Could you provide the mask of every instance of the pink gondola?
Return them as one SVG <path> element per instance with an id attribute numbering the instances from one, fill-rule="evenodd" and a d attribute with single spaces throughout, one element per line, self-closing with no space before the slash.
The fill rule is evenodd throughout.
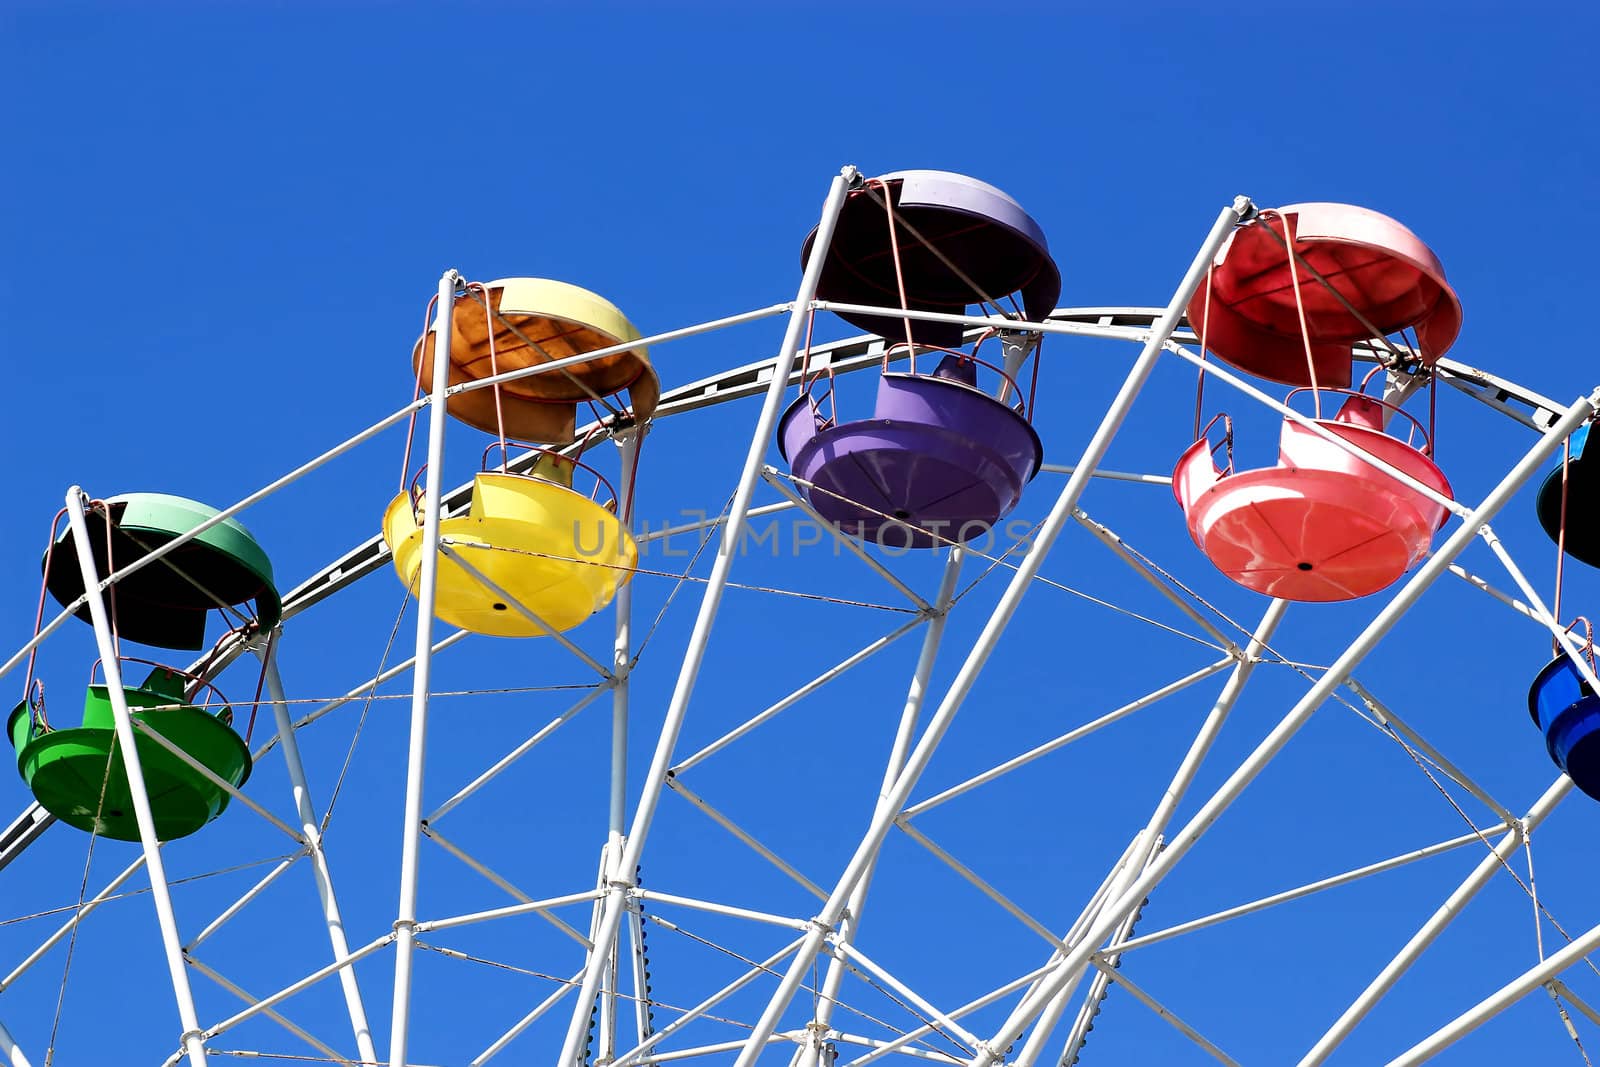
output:
<path id="1" fill-rule="evenodd" d="M 1233 465 L 1233 428 L 1226 416 L 1219 416 L 1180 458 L 1173 475 L 1173 489 L 1194 541 L 1219 569 L 1236 582 L 1267 595 L 1296 601 L 1321 602 L 1354 599 L 1386 588 L 1427 554 L 1434 534 L 1449 516 L 1448 508 L 1288 417 L 1281 427 L 1279 463 L 1272 467 L 1235 472 Z M 1429 434 L 1413 417 L 1391 404 L 1341 388 L 1347 399 L 1334 419 L 1307 420 L 1450 499 L 1450 485 L 1432 459 Z M 1389 414 L 1409 421 L 1411 438 L 1403 442 L 1383 430 Z M 1214 445 L 1208 437 L 1219 418 L 1225 425 L 1225 437 Z M 1225 448 L 1226 466 L 1216 465 L 1216 450 Z"/>
<path id="2" fill-rule="evenodd" d="M 1351 344 L 1414 329 L 1416 362 L 1430 367 L 1456 340 L 1462 321 L 1462 308 L 1435 254 L 1405 226 L 1383 214 L 1349 204 L 1305 203 L 1264 211 L 1235 230 L 1218 254 L 1208 279 L 1191 301 L 1187 314 L 1193 330 L 1206 336 L 1206 347 L 1222 361 L 1263 378 L 1295 386 L 1351 386 Z M 1299 270 L 1291 273 L 1287 239 L 1291 233 Z"/>

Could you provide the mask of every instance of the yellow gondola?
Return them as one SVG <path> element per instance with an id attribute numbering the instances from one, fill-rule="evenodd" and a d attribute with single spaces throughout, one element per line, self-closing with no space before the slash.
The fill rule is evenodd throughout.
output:
<path id="1" fill-rule="evenodd" d="M 555 453 L 545 452 L 531 476 L 486 470 L 476 475 L 468 513 L 440 520 L 441 545 L 434 612 L 440 619 L 473 632 L 503 637 L 529 637 L 572 629 L 608 604 L 621 586 L 630 580 L 638 557 L 637 545 L 614 513 L 615 497 L 605 505 L 575 491 L 570 484 L 574 467 L 590 468 Z M 383 531 L 402 582 L 414 588 L 423 558 L 417 496 L 410 490 L 395 497 L 385 512 Z M 606 483 L 596 472 L 597 487 Z"/>
<path id="2" fill-rule="evenodd" d="M 485 450 L 467 512 L 441 516 L 434 615 L 468 631 L 494 636 L 529 637 L 570 630 L 610 603 L 636 567 L 639 553 L 623 519 L 630 512 L 601 473 L 580 461 L 586 446 L 605 431 L 641 433 L 659 398 L 659 385 L 636 327 L 608 300 L 575 286 L 545 279 L 516 278 L 461 286 L 451 306 L 450 383 L 461 384 L 623 345 L 621 349 L 550 372 L 449 395 L 446 414 L 497 437 Z M 381 528 L 401 581 L 414 590 L 424 562 L 420 470 L 411 484 L 389 502 Z M 438 317 L 412 351 L 421 388 L 430 390 Z M 611 415 L 582 442 L 574 441 L 575 408 L 586 400 Z M 589 496 L 573 489 L 573 474 L 580 468 L 594 479 Z M 624 391 L 630 404 L 620 407 L 606 400 Z M 527 450 L 513 465 L 512 448 Z M 490 464 L 490 452 L 500 449 L 499 463 Z"/>

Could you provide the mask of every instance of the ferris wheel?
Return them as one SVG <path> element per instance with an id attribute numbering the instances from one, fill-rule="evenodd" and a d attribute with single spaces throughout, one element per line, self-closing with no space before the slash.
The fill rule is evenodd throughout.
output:
<path id="1" fill-rule="evenodd" d="M 441 277 L 410 355 L 393 359 L 400 409 L 223 508 L 168 494 L 73 486 L 53 522 L 41 515 L 42 581 L 33 635 L 0 669 L 19 693 L 6 730 L 32 803 L 0 838 L 10 959 L 0 961 L 0 1051 L 13 1067 L 72 1062 L 190 1063 L 789 1065 L 1327 1062 L 1367 1039 L 1354 1062 L 1428 1060 L 1541 990 L 1557 1041 L 1587 1061 L 1600 1006 L 1579 974 L 1600 942 L 1600 919 L 1533 876 L 1534 834 L 1574 789 L 1600 800 L 1600 688 L 1589 625 L 1528 578 L 1525 555 L 1600 564 L 1588 430 L 1600 392 L 1565 405 L 1445 356 L 1462 331 L 1462 307 L 1435 252 L 1395 219 L 1351 204 L 1225 205 L 1164 307 L 1063 308 L 1061 271 L 1040 223 L 999 188 L 946 171 L 899 171 L 868 179 L 848 167 L 831 182 L 792 300 L 648 336 L 604 296 L 555 279 Z M 1527 774 L 1452 758 L 1462 724 L 1437 709 L 1487 686 L 1423 633 L 1526 645 L 1526 710 L 1492 717 Z M 339 494 L 371 510 L 356 548 L 304 522 L 315 570 L 287 589 L 274 539 L 252 520 L 355 456 L 369 476 Z M 1456 975 L 1448 996 L 1406 978 L 1489 885 L 1512 896 L 1526 968 Z M 774 355 L 685 382 L 667 352 L 781 322 Z M 1309 1019 L 1279 1047 L 1248 1043 L 1253 1013 L 1230 994 L 1247 980 Z M 1286 931 L 1366 963 L 1363 983 L 1318 988 L 1318 960 L 1277 955 Z M 1456 470 L 1435 443 L 1445 421 L 1505 449 L 1499 470 Z M 1495 529 L 1538 478 L 1534 516 L 1553 544 L 1511 543 Z M 1369 1015 L 1422 994 L 1439 1017 L 1370 1037 Z M 1302 910 L 1371 884 L 1384 916 Z M 1314 718 L 1360 731 L 1358 743 L 1292 741 Z M 1428 646 L 1428 676 L 1367 668 Z M 1333 811 L 1320 774 L 1365 797 Z M 866 334 L 818 341 L 833 320 Z M 1250 832 L 1223 817 L 1253 803 Z"/>

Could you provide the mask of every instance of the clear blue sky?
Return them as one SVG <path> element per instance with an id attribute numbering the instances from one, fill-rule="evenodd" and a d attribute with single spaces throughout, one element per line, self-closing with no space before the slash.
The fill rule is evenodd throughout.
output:
<path id="1" fill-rule="evenodd" d="M 1566 401 L 1600 381 L 1582 320 L 1593 299 L 1597 106 L 1591 43 L 1600 23 L 1588 5 L 1236 5 L 1204 15 L 1185 5 L 540 5 L 61 3 L 8 3 L 0 12 L 0 85 L 7 103 L 0 320 L 16 393 L 7 420 L 8 520 L 0 529 L 0 647 L 28 639 L 44 532 L 70 483 L 101 496 L 146 489 L 228 504 L 407 402 L 409 348 L 440 272 L 557 277 L 603 292 L 649 333 L 792 298 L 800 243 L 837 168 L 961 170 L 1003 187 L 1041 222 L 1064 273 L 1064 305 L 1162 305 L 1220 207 L 1242 192 L 1266 206 L 1316 199 L 1360 203 L 1402 219 L 1438 252 L 1466 307 L 1457 357 Z M 1292 1063 L 1471 867 L 1483 850 L 1474 847 L 1129 956 L 1127 974 L 1244 1063 Z M 1466 824 L 1391 740 L 1329 704 L 1155 894 L 1140 929 L 1150 930 L 1462 833 Z M 1139 715 L 918 824 L 1048 924 L 1065 928 L 1153 805 L 1221 681 Z M 866 825 L 917 637 L 699 769 L 689 784 L 828 887 Z M 914 797 L 924 797 L 1210 661 L 1208 650 L 1051 589 L 1034 591 Z M 1435 589 L 1359 676 L 1511 808 L 1524 811 L 1554 775 L 1522 701 L 1549 646 L 1527 623 L 1456 582 Z M 440 827 L 537 894 L 588 888 L 604 830 L 606 714 L 602 703 Z M 868 907 L 863 946 L 945 1007 L 1044 962 L 1045 944 L 897 835 Z M 902 621 L 902 615 L 730 592 L 679 752 L 686 753 Z M 63 999 L 58 1064 L 158 1063 L 178 1033 L 147 897 L 136 897 L 85 923 Z M 1529 899 L 1502 874 L 1349 1042 L 1337 1063 L 1381 1063 L 1536 959 Z M 405 701 L 375 702 L 330 828 L 329 845 L 355 943 L 384 933 L 393 915 L 406 726 Z M 400 467 L 401 436 L 392 432 L 246 515 L 287 587 L 375 532 Z M 666 796 L 646 859 L 645 884 L 794 916 L 816 907 L 678 797 Z M 414 1061 L 461 1064 L 550 990 L 549 982 L 428 954 L 421 961 Z M 646 446 L 639 508 L 654 526 L 726 501 L 757 408 L 750 402 L 661 424 Z M 282 651 L 291 697 L 330 696 L 371 677 L 402 596 L 382 573 L 292 625 Z M 296 869 L 196 955 L 259 995 L 324 962 L 309 874 Z M 438 700 L 432 724 L 430 807 L 563 707 L 562 692 Z M 1083 506 L 1248 627 L 1265 602 L 1226 583 L 1193 548 L 1164 489 L 1095 485 Z M 1038 423 L 1050 462 L 1072 463 L 1133 353 L 1117 345 L 1054 343 L 1047 349 Z M 1596 924 L 1596 805 L 1576 796 L 1534 837 L 1540 898 L 1572 933 Z M 1455 395 L 1440 397 L 1440 460 L 1463 500 L 1477 500 L 1533 439 L 1528 432 Z M 1187 441 L 1194 378 L 1182 365 L 1162 365 L 1107 461 L 1114 468 L 1165 472 Z M 476 642 L 440 658 L 437 685 L 449 690 L 573 683 L 582 669 L 547 643 Z M 1542 993 L 1458 1045 L 1441 1063 L 1575 1063 L 1579 1056 Z M 83 876 L 87 838 L 59 827 L 0 877 L 3 917 L 72 904 Z M 1114 990 L 1082 1063 L 1205 1063 L 1200 1053 L 1124 992 Z M 1186 820 L 1305 686 L 1279 666 L 1255 681 L 1178 816 Z M 1077 529 L 1045 564 L 1048 577 L 1177 625 L 1186 621 Z M 699 594 L 690 585 L 666 613 L 637 676 L 634 766 L 642 774 Z M 893 593 L 852 560 L 818 549 L 800 558 L 750 559 L 734 580 L 892 603 Z M 236 809 L 167 853 L 176 878 L 286 852 L 255 815 Z M 530 919 L 436 943 L 563 977 L 579 967 L 572 944 Z M 774 321 L 655 352 L 667 388 L 773 352 L 782 326 Z M 651 933 L 658 997 L 687 1005 L 736 974 L 729 959 L 661 929 Z M 1296 661 L 1326 665 L 1381 605 L 1294 608 L 1274 647 Z M 0 998 L 0 1017 L 36 1058 L 48 1042 L 65 956 L 60 948 Z M 429 845 L 421 906 L 429 917 L 501 905 L 510 899 Z M 50 643 L 41 667 L 67 717 L 94 655 L 88 628 L 73 624 Z M 360 712 L 352 707 L 306 731 L 303 742 L 320 803 L 339 776 Z M 1525 492 L 1496 527 L 1547 593 L 1555 561 Z M 177 910 L 189 937 L 264 871 L 261 867 L 180 887 Z M 941 694 L 1000 586 L 991 579 L 963 606 L 933 684 Z M 285 1008 L 295 1021 L 348 1049 L 337 992 L 323 985 Z M 777 949 L 778 933 L 672 911 L 685 928 L 760 955 Z M 60 917 L 0 925 L 0 969 L 20 959 Z M 384 1048 L 391 964 L 382 955 L 359 971 Z M 309 1051 L 267 1023 L 254 1023 L 215 1047 Z M 501 1062 L 546 1063 L 560 1022 L 534 1028 Z M 1241 420 L 1243 462 L 1271 460 L 1271 419 Z M 136 845 L 98 844 L 89 892 L 138 854 Z M 453 428 L 450 483 L 468 477 L 483 435 Z M 277 757 L 258 767 L 251 794 L 290 811 Z M 203 1024 L 230 1014 L 238 1002 L 195 973 Z M 638 615 L 647 629 L 671 583 L 640 578 Z M 1042 517 L 1061 482 L 1041 475 L 1018 514 Z M 1584 611 L 1600 584 L 1575 564 L 1566 603 Z M 0 815 L 28 802 L 22 782 L 0 775 Z M 928 558 L 896 565 L 927 594 L 936 580 Z M 861 1009 L 903 1022 L 892 1002 L 855 986 Z M 1600 1004 L 1600 976 L 1578 967 L 1568 981 Z M 609 648 L 607 621 L 577 631 L 586 648 Z M 1508 587 L 1486 550 L 1463 562 Z M 1600 1029 L 1578 1017 L 1586 1049 L 1600 1051 Z"/>

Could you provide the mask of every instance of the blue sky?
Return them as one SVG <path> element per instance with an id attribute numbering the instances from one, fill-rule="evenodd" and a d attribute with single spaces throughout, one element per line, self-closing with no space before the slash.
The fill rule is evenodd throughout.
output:
<path id="1" fill-rule="evenodd" d="M 1581 321 L 1596 282 L 1594 12 L 1583 5 L 1242 5 L 1219 15 L 1176 5 L 541 6 L 354 4 L 8 4 L 0 11 L 0 83 L 8 103 L 0 313 L 18 391 L 8 422 L 10 520 L 0 527 L 0 646 L 27 640 L 45 531 L 70 483 L 100 495 L 151 489 L 226 505 L 407 402 L 409 349 L 440 272 L 557 277 L 604 293 L 648 334 L 792 298 L 800 243 L 838 166 L 954 169 L 1000 185 L 1040 221 L 1063 272 L 1063 305 L 1163 305 L 1219 208 L 1242 191 L 1263 204 L 1348 200 L 1400 218 L 1437 251 L 1466 308 L 1455 357 L 1567 401 L 1597 384 Z M 1479 858 L 1477 846 L 1130 955 L 1126 974 L 1244 1063 L 1293 1062 Z M 1329 704 L 1156 892 L 1141 930 L 1154 929 L 1461 833 L 1466 824 L 1390 739 Z M 917 824 L 1045 922 L 1065 928 L 1146 816 L 1219 687 L 1219 678 L 1039 763 Z M 827 887 L 866 824 L 919 635 L 695 771 L 689 784 Z M 1209 650 L 1052 589 L 1032 593 L 917 791 L 922 798 L 1215 659 Z M 1554 776 L 1522 701 L 1549 646 L 1528 623 L 1453 580 L 1434 589 L 1357 676 L 1519 814 Z M 586 712 L 456 816 L 452 839 L 542 894 L 588 888 L 604 832 L 607 714 Z M 944 1007 L 1044 962 L 1045 944 L 896 834 L 869 902 L 863 947 Z M 904 615 L 730 591 L 679 750 L 682 756 L 906 619 Z M 147 898 L 134 897 L 84 924 L 63 998 L 57 1063 L 159 1062 L 177 1031 Z M 1502 873 L 1333 1061 L 1371 1064 L 1399 1052 L 1537 959 L 1529 899 Z M 393 916 L 407 704 L 372 703 L 328 838 L 355 943 L 385 932 Z M 287 587 L 374 533 L 400 467 L 401 435 L 390 432 L 245 515 Z M 646 855 L 645 885 L 800 917 L 816 905 L 675 795 L 666 797 Z M 639 513 L 656 527 L 727 500 L 757 407 L 749 401 L 660 424 L 645 446 Z M 427 953 L 421 963 L 415 1063 L 461 1064 L 550 990 L 550 983 Z M 291 626 L 282 653 L 291 697 L 336 695 L 372 675 L 402 599 L 393 577 L 377 574 Z M 324 961 L 309 875 L 296 870 L 196 955 L 261 994 Z M 566 705 L 561 691 L 437 700 L 427 794 L 434 805 Z M 1266 603 L 1221 579 L 1193 547 L 1165 490 L 1097 483 L 1082 505 L 1248 628 Z M 1049 462 L 1072 463 L 1129 363 L 1130 347 L 1088 340 L 1047 345 L 1038 420 Z M 1577 796 L 1534 837 L 1539 895 L 1570 933 L 1594 926 L 1596 806 Z M 1463 397 L 1440 396 L 1440 461 L 1462 500 L 1480 499 L 1533 435 Z M 1193 374 L 1162 363 L 1106 464 L 1164 474 L 1188 440 Z M 437 686 L 450 690 L 574 684 L 582 669 L 543 642 L 474 642 L 439 658 Z M 1477 1032 L 1439 1062 L 1575 1062 L 1578 1054 L 1542 993 Z M 59 827 L 0 877 L 4 917 L 73 904 L 88 839 Z M 1177 816 L 1184 821 L 1305 688 L 1303 679 L 1263 667 Z M 853 560 L 819 550 L 740 562 L 734 580 L 893 604 L 893 592 Z M 633 761 L 642 775 L 699 595 L 691 584 L 666 608 L 636 680 Z M 1082 1063 L 1205 1063 L 1200 1052 L 1117 989 Z M 1181 618 L 1080 530 L 1069 530 L 1044 568 L 1050 578 L 1178 626 Z M 772 354 L 783 330 L 776 320 L 656 350 L 667 388 Z M 285 852 L 253 814 L 236 810 L 168 853 L 177 878 Z M 466 931 L 441 945 L 565 976 L 578 968 L 573 945 L 532 920 Z M 659 997 L 686 1005 L 736 974 L 729 959 L 665 929 L 650 935 Z M 1293 608 L 1273 646 L 1295 661 L 1326 665 L 1382 604 Z M 0 1017 L 37 1059 L 48 1042 L 65 955 L 60 948 L 0 998 Z M 509 899 L 436 849 L 424 854 L 423 912 L 434 917 L 501 905 Z M 339 777 L 360 713 L 350 707 L 308 729 L 302 742 L 320 803 Z M 1534 521 L 1530 489 L 1495 526 L 1548 596 L 1555 554 Z M 88 628 L 73 625 L 41 657 L 58 706 L 70 708 L 94 654 Z M 179 919 L 190 936 L 263 872 L 255 868 L 179 888 Z M 954 618 L 932 691 L 942 693 L 1001 585 L 991 577 Z M 685 929 L 761 955 L 778 948 L 777 932 L 673 911 Z M 336 992 L 325 985 L 285 1009 L 342 1049 L 350 1044 Z M 1270 463 L 1273 420 L 1232 397 L 1243 463 Z M 359 971 L 383 1048 L 391 965 L 383 954 Z M 0 925 L 0 966 L 8 968 L 52 928 L 50 919 Z M 451 428 L 450 484 L 469 477 L 483 435 Z M 216 1047 L 308 1051 L 266 1023 Z M 250 793 L 287 811 L 281 761 L 263 759 Z M 135 845 L 96 846 L 89 892 L 136 855 Z M 561 1027 L 539 1024 L 502 1062 L 539 1062 Z M 672 583 L 641 577 L 636 612 L 648 628 Z M 1579 610 L 1600 590 L 1592 571 L 1570 567 L 1566 602 Z M 927 595 L 938 579 L 932 558 L 905 558 L 896 570 Z M 1017 514 L 1042 517 L 1061 482 L 1042 474 Z M 196 974 L 203 1023 L 238 1003 Z M 0 811 L 28 802 L 22 782 L 0 777 Z M 608 648 L 608 621 L 576 631 L 586 648 Z M 1600 1003 L 1600 977 L 1579 967 L 1572 987 Z M 890 1018 L 892 1003 L 858 987 L 860 1007 Z M 1509 587 L 1477 547 L 1462 562 Z M 729 1008 L 752 1017 L 770 985 Z M 1587 1049 L 1600 1048 L 1600 1028 L 1576 1019 Z"/>

